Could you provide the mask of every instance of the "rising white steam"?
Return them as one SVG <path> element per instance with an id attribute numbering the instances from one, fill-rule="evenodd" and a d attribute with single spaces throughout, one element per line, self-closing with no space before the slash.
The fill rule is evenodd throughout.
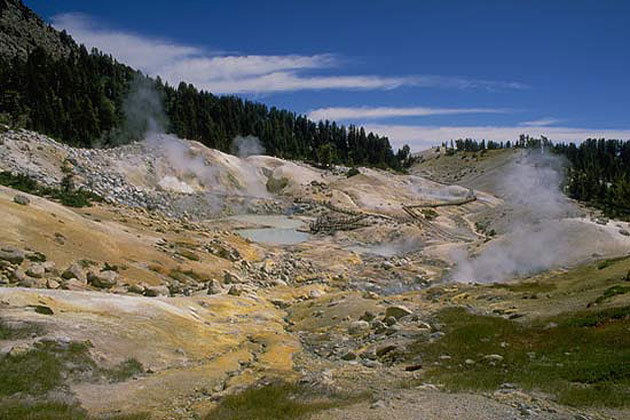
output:
<path id="1" fill-rule="evenodd" d="M 231 147 L 231 153 L 241 158 L 245 158 L 250 156 L 259 155 L 263 155 L 265 152 L 265 148 L 257 137 L 251 135 L 249 136 L 238 136 L 233 139 Z"/>
<path id="2" fill-rule="evenodd" d="M 513 162 L 500 183 L 501 197 L 511 213 L 510 221 L 505 233 L 501 238 L 491 241 L 485 249 L 477 256 L 470 258 L 462 251 L 454 255 L 457 266 L 452 278 L 457 281 L 494 282 L 507 280 L 512 277 L 536 273 L 565 263 L 573 257 L 576 251 L 572 248 L 570 240 L 575 234 L 560 220 L 566 217 L 573 211 L 573 207 L 561 191 L 562 173 L 562 163 L 556 158 L 548 155 L 530 154 Z"/>

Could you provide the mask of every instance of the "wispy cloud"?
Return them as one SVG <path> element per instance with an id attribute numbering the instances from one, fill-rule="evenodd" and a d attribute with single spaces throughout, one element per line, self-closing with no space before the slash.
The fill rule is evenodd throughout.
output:
<path id="1" fill-rule="evenodd" d="M 67 13 L 54 16 L 51 21 L 56 28 L 66 30 L 78 41 L 89 47 L 95 47 L 114 56 L 121 61 L 154 76 L 160 75 L 163 79 L 174 85 L 185 81 L 217 94 L 236 93 L 256 93 L 307 90 L 337 89 L 354 90 L 388 90 L 404 86 L 491 90 L 522 89 L 527 87 L 519 82 L 492 81 L 430 75 L 418 75 L 397 77 L 376 75 L 315 75 L 314 71 L 340 67 L 341 61 L 337 56 L 330 54 L 300 55 L 227 55 L 219 51 L 211 51 L 195 46 L 183 45 L 163 39 L 153 38 L 119 30 L 114 30 L 100 26 L 87 15 L 75 13 Z"/>
<path id="2" fill-rule="evenodd" d="M 516 140 L 520 134 L 528 134 L 532 136 L 544 135 L 555 142 L 581 141 L 590 138 L 605 138 L 630 139 L 630 129 L 598 129 L 567 127 L 526 126 L 426 126 L 404 125 L 367 125 L 366 129 L 389 137 L 394 147 L 400 147 L 406 143 L 415 151 L 426 149 L 454 139 L 463 138 L 484 139 L 498 141 Z"/>
<path id="3" fill-rule="evenodd" d="M 398 117 L 422 116 L 445 115 L 470 114 L 489 114 L 507 113 L 511 111 L 504 109 L 482 108 L 445 108 L 423 107 L 329 107 L 312 110 L 308 113 L 308 117 L 313 120 L 345 120 L 376 119 Z"/>
<path id="4" fill-rule="evenodd" d="M 561 122 L 563 122 L 563 120 L 551 117 L 547 117 L 547 118 L 538 119 L 538 120 L 527 121 L 519 123 L 519 125 L 524 126 L 548 126 L 557 124 Z"/>

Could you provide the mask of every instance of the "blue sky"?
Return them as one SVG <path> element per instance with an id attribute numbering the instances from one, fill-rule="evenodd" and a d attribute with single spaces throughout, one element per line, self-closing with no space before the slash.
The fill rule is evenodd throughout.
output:
<path id="1" fill-rule="evenodd" d="M 520 133 L 546 134 L 553 140 L 581 140 L 592 135 L 630 139 L 630 50 L 629 1 L 341 1 L 144 1 L 26 0 L 27 4 L 58 28 L 65 28 L 80 42 L 100 48 L 137 68 L 176 84 L 182 79 L 218 94 L 236 94 L 319 118 L 327 118 L 366 126 L 390 137 L 396 147 L 408 142 L 416 151 L 455 137 L 470 137 L 503 140 L 514 138 Z"/>

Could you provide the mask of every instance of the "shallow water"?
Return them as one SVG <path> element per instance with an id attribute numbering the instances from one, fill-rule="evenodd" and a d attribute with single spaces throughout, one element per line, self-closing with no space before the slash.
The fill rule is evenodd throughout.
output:
<path id="1" fill-rule="evenodd" d="M 256 242 L 273 245 L 293 245 L 298 244 L 307 240 L 312 236 L 309 233 L 297 231 L 298 228 L 303 227 L 304 223 L 300 220 L 281 215 L 240 215 L 231 217 L 231 219 L 252 224 L 261 225 L 264 227 L 256 228 L 240 229 L 235 231 L 241 236 Z"/>
<path id="2" fill-rule="evenodd" d="M 297 231 L 296 229 L 270 228 L 257 228 L 253 229 L 242 229 L 236 231 L 238 234 L 253 241 L 273 245 L 293 245 L 301 243 L 308 240 L 311 236 L 309 233 Z"/>

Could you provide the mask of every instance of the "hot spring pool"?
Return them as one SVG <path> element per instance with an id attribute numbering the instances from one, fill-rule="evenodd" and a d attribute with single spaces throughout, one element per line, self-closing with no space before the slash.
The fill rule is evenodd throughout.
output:
<path id="1" fill-rule="evenodd" d="M 258 215 L 239 215 L 237 216 L 232 216 L 231 219 L 262 226 L 262 227 L 242 229 L 235 230 L 239 235 L 255 242 L 272 245 L 295 245 L 307 240 L 312 236 L 308 233 L 296 230 L 305 225 L 301 220 L 289 218 L 288 216 L 276 215 L 268 215 L 264 216 Z"/>

